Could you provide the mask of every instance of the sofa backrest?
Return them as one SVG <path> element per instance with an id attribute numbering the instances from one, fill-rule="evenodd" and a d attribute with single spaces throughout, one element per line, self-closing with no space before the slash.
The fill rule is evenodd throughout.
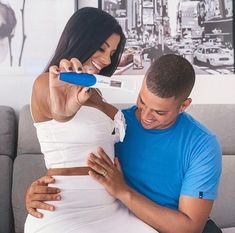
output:
<path id="1" fill-rule="evenodd" d="M 188 112 L 201 122 L 205 124 L 208 128 L 216 134 L 221 144 L 223 156 L 222 161 L 222 170 L 223 168 L 219 190 L 219 194 L 218 198 L 215 202 L 212 212 L 211 216 L 216 222 L 216 223 L 222 227 L 235 227 L 235 181 L 234 183 L 235 177 L 235 105 L 231 104 L 224 104 L 222 105 L 213 104 L 209 105 L 192 105 L 188 110 Z"/>
<path id="2" fill-rule="evenodd" d="M 27 213 L 25 206 L 25 195 L 27 188 L 33 181 L 42 176 L 46 173 L 46 169 L 44 163 L 43 157 L 41 153 L 40 146 L 36 135 L 36 131 L 33 125 L 33 123 L 29 109 L 29 105 L 25 105 L 20 111 L 19 114 L 18 137 L 17 154 L 16 158 L 14 162 L 13 172 L 12 193 L 12 202 L 14 218 L 15 226 L 15 233 L 24 233 L 24 223 L 26 219 Z"/>
<path id="3" fill-rule="evenodd" d="M 17 135 L 16 128 L 17 130 L 16 123 L 16 116 L 14 111 L 12 108 L 5 106 L 0 106 L 0 185 L 0 231 L 5 233 L 12 232 L 13 228 L 12 208 L 11 205 L 11 194 L 12 174 L 12 170 L 13 162 L 15 155 L 16 141 Z"/>
<path id="4" fill-rule="evenodd" d="M 235 195 L 235 126 L 235 105 L 220 105 L 208 104 L 202 105 L 191 105 L 187 111 L 193 116 L 205 125 L 218 136 L 219 141 L 221 142 L 223 154 L 223 174 L 222 174 L 218 200 L 216 200 L 211 216 L 217 222 L 220 227 L 235 227 L 235 203 L 234 199 Z M 15 222 L 16 233 L 20 233 L 23 232 L 23 226 L 26 216 L 26 211 L 24 205 L 24 198 L 26 187 L 30 185 L 32 181 L 46 173 L 45 172 L 45 167 L 39 144 L 36 136 L 36 132 L 33 126 L 28 104 L 22 108 L 19 114 L 19 131 L 18 150 L 14 165 L 13 180 L 13 207 Z M 132 106 L 129 104 L 116 104 L 117 107 L 122 109 Z"/>

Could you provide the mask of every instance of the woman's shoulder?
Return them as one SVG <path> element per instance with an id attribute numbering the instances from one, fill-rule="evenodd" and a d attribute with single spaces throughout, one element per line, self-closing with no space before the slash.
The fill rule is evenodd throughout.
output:
<path id="1" fill-rule="evenodd" d="M 34 81 L 33 88 L 37 88 L 42 86 L 46 86 L 47 85 L 48 87 L 49 79 L 49 73 L 43 73 L 39 75 Z"/>
<path id="2" fill-rule="evenodd" d="M 36 101 L 37 100 L 39 99 L 41 102 L 41 98 L 43 98 L 48 95 L 49 89 L 49 77 L 48 79 L 49 74 L 47 73 L 43 73 L 39 75 L 34 81 L 32 89 L 32 99 L 33 97 Z"/>
<path id="3" fill-rule="evenodd" d="M 48 104 L 49 88 L 49 84 L 48 73 L 42 73 L 35 79 L 32 90 L 31 105 L 31 109 L 33 117 L 35 121 L 35 122 L 42 121 L 50 119 L 50 113 Z"/>
<path id="4" fill-rule="evenodd" d="M 36 78 L 33 84 L 32 91 L 32 100 L 35 101 L 39 102 L 48 95 L 49 91 L 49 84 L 48 73 L 42 73 Z"/>

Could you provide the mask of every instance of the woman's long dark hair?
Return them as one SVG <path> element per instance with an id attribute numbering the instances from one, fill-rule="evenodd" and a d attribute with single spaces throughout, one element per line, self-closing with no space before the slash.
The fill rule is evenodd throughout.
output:
<path id="1" fill-rule="evenodd" d="M 96 8 L 90 7 L 85 7 L 75 12 L 71 17 L 65 27 L 63 32 L 61 36 L 53 57 L 44 71 L 48 72 L 50 65 L 56 65 L 58 66 L 61 59 L 70 59 L 74 57 L 79 59 L 81 63 L 83 63 L 94 54 L 107 39 L 109 37 L 114 33 L 118 34 L 121 38 L 116 51 L 111 58 L 111 64 L 100 71 L 101 75 L 111 76 L 117 68 L 120 58 L 124 48 L 126 39 L 123 32 L 121 27 L 115 18 L 106 12 Z"/>

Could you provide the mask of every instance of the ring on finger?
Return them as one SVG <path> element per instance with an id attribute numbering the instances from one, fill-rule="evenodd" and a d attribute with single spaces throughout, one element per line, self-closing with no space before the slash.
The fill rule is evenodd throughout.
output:
<path id="1" fill-rule="evenodd" d="M 105 170 L 103 170 L 101 174 L 102 174 L 102 176 L 106 177 L 107 175 L 107 171 Z"/>

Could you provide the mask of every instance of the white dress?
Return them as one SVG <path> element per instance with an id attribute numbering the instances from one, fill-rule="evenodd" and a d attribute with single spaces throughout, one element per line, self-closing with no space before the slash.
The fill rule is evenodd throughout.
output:
<path id="1" fill-rule="evenodd" d="M 49 186 L 56 186 L 62 190 L 60 194 L 63 200 L 58 201 L 52 201 L 48 202 L 55 206 L 54 212 L 40 210 L 45 216 L 41 219 L 37 219 L 28 214 L 25 225 L 25 233 L 101 233 L 157 233 L 154 229 L 143 222 L 133 215 L 127 208 L 114 198 L 108 194 L 104 187 L 87 175 L 83 176 L 55 176 L 56 183 Z M 59 168 L 87 166 L 86 159 L 90 152 L 96 153 L 97 148 L 101 146 L 113 160 L 114 154 L 114 143 L 123 139 L 125 132 L 125 121 L 122 114 L 119 110 L 113 120 L 100 110 L 91 107 L 83 106 L 71 120 L 63 123 L 52 120 L 40 123 L 35 123 L 37 134 L 45 160 L 46 168 Z M 115 128 L 115 135 L 113 133 Z"/>

